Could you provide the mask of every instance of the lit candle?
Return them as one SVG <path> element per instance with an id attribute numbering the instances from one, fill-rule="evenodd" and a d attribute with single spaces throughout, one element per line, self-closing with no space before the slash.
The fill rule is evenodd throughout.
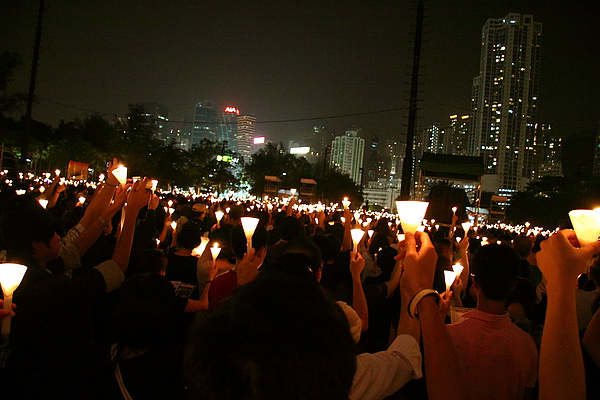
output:
<path id="1" fill-rule="evenodd" d="M 455 280 L 457 275 L 456 272 L 452 271 L 445 270 L 444 273 L 445 282 L 446 286 L 446 296 L 448 296 L 450 288 Z"/>
<path id="2" fill-rule="evenodd" d="M 456 206 L 454 207 L 452 207 L 453 216 L 456 216 L 456 212 L 458 209 Z"/>
<path id="3" fill-rule="evenodd" d="M 246 237 L 247 243 L 247 253 L 249 253 L 252 246 L 252 237 L 258 224 L 259 220 L 258 218 L 248 217 L 243 217 L 239 220 L 241 220 L 242 226 Z"/>
<path id="4" fill-rule="evenodd" d="M 349 197 L 344 197 L 344 200 L 343 198 L 342 203 L 344 210 L 348 209 L 351 203 L 348 198 Z"/>
<path id="5" fill-rule="evenodd" d="M 358 245 L 362 239 L 364 235 L 364 231 L 360 229 L 351 229 L 351 234 L 353 242 L 353 252 L 356 253 L 358 249 Z"/>
<path id="6" fill-rule="evenodd" d="M 61 172 L 59 169 L 57 169 L 54 171 L 56 176 L 59 176 Z"/>
<path id="7" fill-rule="evenodd" d="M 220 210 L 216 210 L 218 211 L 215 211 L 215 216 L 217 220 L 217 224 L 220 224 L 220 222 L 222 219 L 224 215 L 224 212 Z"/>
<path id="8" fill-rule="evenodd" d="M 216 261 L 221 249 L 218 244 L 219 243 L 214 243 L 213 247 L 210 248 L 212 256 L 213 262 L 213 266 L 216 266 Z"/>
<path id="9" fill-rule="evenodd" d="M 585 210 L 583 209 L 573 210 L 569 212 L 569 216 L 579 242 L 582 247 L 597 240 L 600 235 L 600 207 L 593 210 Z"/>
<path id="10" fill-rule="evenodd" d="M 86 197 L 82 196 L 81 196 L 78 198 L 79 204 L 83 205 L 85 203 L 86 199 Z"/>
<path id="11" fill-rule="evenodd" d="M 41 206 L 42 206 L 45 210 L 49 201 L 46 199 L 39 199 L 38 201 Z"/>
<path id="12" fill-rule="evenodd" d="M 204 252 L 208 243 L 209 243 L 209 238 L 203 236 L 202 235 L 200 244 L 195 248 L 192 251 L 191 255 L 197 257 L 201 256 Z"/>
<path id="13" fill-rule="evenodd" d="M 370 229 L 367 232 L 369 238 L 372 238 L 374 233 L 374 230 Z"/>
<path id="14" fill-rule="evenodd" d="M 465 222 L 461 224 L 464 231 L 464 236 L 467 237 L 468 232 L 470 229 L 472 224 L 469 222 Z"/>
<path id="15" fill-rule="evenodd" d="M 168 207 L 172 207 L 173 203 L 172 199 L 171 201 L 170 199 L 168 202 Z"/>
<path id="16" fill-rule="evenodd" d="M 4 309 L 12 310 L 12 298 L 14 292 L 21 282 L 28 267 L 18 264 L 6 263 L 4 264 L 0 264 L 0 283 L 4 296 Z M 6 335 L 10 333 L 11 321 L 11 316 L 9 315 L 2 320 L 1 334 Z"/>
<path id="17" fill-rule="evenodd" d="M 158 180 L 152 180 L 151 183 L 151 189 L 153 192 L 156 191 L 158 183 Z"/>
<path id="18" fill-rule="evenodd" d="M 293 188 L 291 188 L 290 191 L 291 196 L 294 197 L 296 195 L 297 191 L 297 189 Z"/>
<path id="19" fill-rule="evenodd" d="M 171 224 L 171 228 L 174 230 L 176 230 L 177 226 L 177 222 L 173 221 Z"/>
<path id="20" fill-rule="evenodd" d="M 460 276 L 464 268 L 465 267 L 461 265 L 463 264 L 457 263 L 455 263 L 452 267 L 454 272 L 456 273 L 456 276 Z"/>
<path id="21" fill-rule="evenodd" d="M 405 239 L 405 234 L 399 233 L 397 235 L 399 243 L 403 242 Z"/>
<path id="22" fill-rule="evenodd" d="M 127 167 L 123 166 L 124 165 L 119 165 L 117 168 L 112 171 L 113 174 L 120 184 L 125 184 L 127 180 Z"/>

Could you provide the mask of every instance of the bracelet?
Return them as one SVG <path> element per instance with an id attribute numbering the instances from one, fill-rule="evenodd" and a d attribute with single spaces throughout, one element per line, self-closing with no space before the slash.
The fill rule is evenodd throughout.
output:
<path id="1" fill-rule="evenodd" d="M 99 217 L 98 215 L 98 220 L 104 227 L 105 228 L 109 227 L 109 225 L 106 221 L 102 216 L 101 214 Z"/>
<path id="2" fill-rule="evenodd" d="M 212 280 L 209 280 L 204 283 L 205 286 L 210 283 L 212 283 Z"/>
<path id="3" fill-rule="evenodd" d="M 410 300 L 408 307 L 408 312 L 410 317 L 414 319 L 418 319 L 417 307 L 419 302 L 425 297 L 430 295 L 435 297 L 436 302 L 439 303 L 440 297 L 438 292 L 433 289 L 423 289 Z"/>

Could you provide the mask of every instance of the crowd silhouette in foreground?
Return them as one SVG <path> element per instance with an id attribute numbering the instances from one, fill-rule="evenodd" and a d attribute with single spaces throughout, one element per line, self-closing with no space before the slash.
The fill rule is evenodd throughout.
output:
<path id="1" fill-rule="evenodd" d="M 600 334 L 599 293 L 595 286 L 600 284 L 599 241 L 581 247 L 573 230 L 563 229 L 545 238 L 490 228 L 465 232 L 455 224 L 399 237 L 397 223 L 382 216 L 363 221 L 363 211 L 300 210 L 293 199 L 281 207 L 248 200 L 215 200 L 172 194 L 156 195 L 145 178 L 123 186 L 109 167 L 106 181 L 93 190 L 85 186 L 64 186 L 57 178 L 43 190 L 26 182 L 26 194 L 4 184 L 1 193 L 0 241 L 2 262 L 26 265 L 26 274 L 14 294 L 12 310 L 0 310 L 5 325 L 10 317 L 10 334 L 2 336 L 0 344 L 0 399 L 400 399 L 500 399 L 599 399 Z M 447 289 L 443 275 L 457 262 L 464 267 Z M 247 238 L 241 221 L 245 216 L 259 219 L 254 232 Z M 353 226 L 369 231 L 354 249 L 350 231 Z M 40 195 L 49 201 L 45 209 L 39 202 Z M 489 244 L 481 243 L 483 230 Z"/>

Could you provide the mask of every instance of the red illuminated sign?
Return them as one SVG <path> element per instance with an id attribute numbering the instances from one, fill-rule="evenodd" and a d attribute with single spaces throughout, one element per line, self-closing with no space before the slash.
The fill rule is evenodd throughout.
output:
<path id="1" fill-rule="evenodd" d="M 225 108 L 224 112 L 227 113 L 234 113 L 238 115 L 240 115 L 240 110 L 234 107 L 229 106 Z"/>

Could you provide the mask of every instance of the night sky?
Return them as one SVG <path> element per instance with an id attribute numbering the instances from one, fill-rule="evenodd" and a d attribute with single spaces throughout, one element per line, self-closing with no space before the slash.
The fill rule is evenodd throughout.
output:
<path id="1" fill-rule="evenodd" d="M 281 123 L 264 121 L 294 120 L 375 112 L 406 107 L 410 80 L 411 44 L 417 1 L 223 1 L 123 1 L 47 0 L 36 93 L 40 99 L 33 111 L 33 118 L 56 126 L 59 121 L 85 116 L 85 112 L 71 107 L 111 114 L 124 115 L 130 102 L 159 102 L 169 108 L 172 120 L 190 120 L 196 101 L 213 100 L 222 106 L 232 105 L 259 118 L 258 132 L 271 140 L 301 139 L 316 125 L 325 125 L 337 135 L 350 126 L 359 126 L 382 137 L 400 137 L 405 129 L 407 111 L 391 111 L 351 117 Z M 543 22 L 543 36 L 539 109 L 539 122 L 554 123 L 554 133 L 565 136 L 595 129 L 599 121 L 600 101 L 600 62 L 599 7 L 595 1 L 483 1 L 434 0 L 426 2 L 421 98 L 420 127 L 439 121 L 445 123 L 450 114 L 469 113 L 472 78 L 478 74 L 481 29 L 488 18 L 500 18 L 511 12 L 534 14 L 534 20 Z M 8 90 L 27 92 L 38 4 L 35 0 L 0 0 L 0 50 L 18 51 L 24 63 Z"/>

